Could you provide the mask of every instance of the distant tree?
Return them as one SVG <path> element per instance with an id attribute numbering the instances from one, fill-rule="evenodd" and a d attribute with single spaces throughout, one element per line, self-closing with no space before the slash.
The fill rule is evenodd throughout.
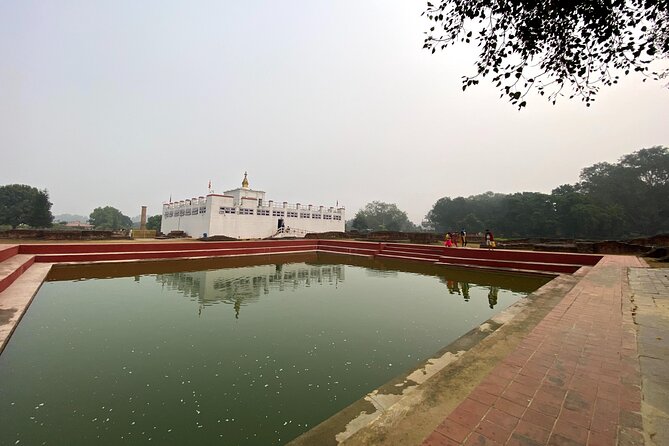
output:
<path id="1" fill-rule="evenodd" d="M 362 209 L 358 211 L 352 222 L 352 228 L 359 230 L 365 230 L 380 231 L 384 230 L 391 231 L 412 231 L 416 230 L 416 226 L 409 220 L 406 212 L 400 210 L 396 205 L 377 201 L 370 202 Z"/>
<path id="2" fill-rule="evenodd" d="M 472 213 L 468 213 L 467 216 L 460 220 L 458 220 L 456 225 L 454 229 L 465 229 L 469 233 L 473 233 L 482 232 L 486 229 L 484 223 Z"/>
<path id="3" fill-rule="evenodd" d="M 161 227 L 162 217 L 163 216 L 160 214 L 148 217 L 146 227 L 150 230 L 154 230 L 159 231 Z"/>
<path id="4" fill-rule="evenodd" d="M 669 187 L 669 148 L 661 146 L 656 146 L 649 148 L 640 150 L 624 156 L 620 160 L 619 164 L 625 168 L 632 169 L 637 177 L 648 187 L 657 187 L 664 188 Z"/>
<path id="5" fill-rule="evenodd" d="M 42 190 L 26 185 L 13 184 L 13 185 L 0 186 L 0 225 L 8 225 L 15 229 L 19 224 L 23 224 L 33 227 L 50 227 L 52 224 L 53 216 L 50 210 L 52 205 L 49 199 L 47 190 Z"/>
<path id="6" fill-rule="evenodd" d="M 503 211 L 497 216 L 495 226 L 506 235 L 517 237 L 521 236 L 540 237 L 555 234 L 556 228 L 556 224 L 554 208 L 550 195 L 534 192 L 522 192 L 505 196 L 502 201 Z"/>
<path id="7" fill-rule="evenodd" d="M 566 184 L 558 187 L 551 192 L 551 196 L 556 217 L 559 222 L 556 232 L 557 237 L 566 237 L 573 238 L 583 234 L 579 227 L 581 223 L 576 210 L 580 207 L 588 205 L 590 201 L 589 197 L 581 192 L 573 185 Z"/>
<path id="8" fill-rule="evenodd" d="M 432 24 L 426 36 L 424 47 L 434 52 L 438 48 L 443 49 L 457 42 L 470 43 L 475 41 L 479 49 L 475 75 L 463 77 L 463 89 L 478 84 L 480 79 L 490 76 L 492 81 L 509 100 L 520 108 L 526 106 L 526 94 L 534 88 L 554 103 L 566 87 L 571 97 L 578 96 L 589 106 L 601 85 L 609 86 L 618 82 L 619 74 L 635 71 L 657 78 L 666 77 L 669 72 L 667 68 L 659 73 L 649 73 L 649 62 L 669 57 L 669 2 L 665 0 L 619 0 L 605 1 L 577 0 L 571 1 L 541 0 L 532 2 L 515 0 L 508 1 L 486 0 L 467 1 L 441 0 L 433 4 L 428 1 L 425 14 Z"/>
<path id="9" fill-rule="evenodd" d="M 569 185 L 562 185 L 552 191 L 551 197 L 555 211 L 556 227 L 555 234 L 560 237 L 575 238 L 596 238 L 619 237 L 625 234 L 625 221 L 623 213 L 623 208 L 619 205 L 607 205 L 597 201 L 590 195 L 583 192 L 579 186 Z"/>
<path id="10" fill-rule="evenodd" d="M 93 225 L 97 229 L 111 230 L 128 229 L 132 228 L 132 220 L 123 214 L 117 209 L 113 207 L 107 206 L 103 208 L 98 207 L 90 214 L 89 223 Z"/>
<path id="11" fill-rule="evenodd" d="M 669 231 L 669 170 L 669 147 L 655 146 L 623 156 L 618 163 L 598 163 L 582 170 L 578 188 L 599 206 L 605 209 L 616 209 L 624 225 L 623 230 L 630 235 L 652 234 L 662 231 Z"/>
<path id="12" fill-rule="evenodd" d="M 460 197 L 454 198 L 444 197 L 438 200 L 424 219 L 438 232 L 456 231 L 464 227 L 469 232 L 476 232 L 481 231 L 488 227 L 497 227 L 492 223 L 496 222 L 503 211 L 503 202 L 505 195 L 491 192 L 487 192 L 483 194 L 466 197 Z M 475 226 L 470 226 L 470 223 Z"/>
<path id="13" fill-rule="evenodd" d="M 656 146 L 623 156 L 617 163 L 597 163 L 582 170 L 579 183 L 562 185 L 552 191 L 550 195 L 536 192 L 526 192 L 511 194 L 495 194 L 491 192 L 474 196 L 453 198 L 445 197 L 438 200 L 426 217 L 426 224 L 432 226 L 439 232 L 451 231 L 463 227 L 470 233 L 480 231 L 482 227 L 493 229 L 497 234 L 509 237 L 555 237 L 600 239 L 627 236 L 651 235 L 669 230 L 669 148 Z"/>

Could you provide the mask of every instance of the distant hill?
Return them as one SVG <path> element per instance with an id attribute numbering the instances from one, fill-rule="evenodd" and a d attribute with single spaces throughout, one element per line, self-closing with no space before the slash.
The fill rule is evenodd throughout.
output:
<path id="1" fill-rule="evenodd" d="M 65 221 L 65 222 L 69 222 L 78 221 L 83 223 L 87 223 L 89 218 L 88 216 L 84 216 L 75 214 L 60 214 L 58 215 L 54 215 L 54 222 Z"/>

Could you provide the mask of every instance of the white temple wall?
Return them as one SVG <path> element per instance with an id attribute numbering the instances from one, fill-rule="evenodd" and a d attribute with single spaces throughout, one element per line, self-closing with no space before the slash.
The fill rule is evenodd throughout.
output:
<path id="1" fill-rule="evenodd" d="M 210 235 L 224 235 L 230 237 L 236 237 L 241 239 L 252 238 L 266 238 L 277 232 L 277 220 L 270 217 L 251 215 L 219 214 L 212 216 L 210 228 Z"/>
<path id="2" fill-rule="evenodd" d="M 343 232 L 345 228 L 345 212 L 343 208 L 336 209 L 332 207 L 328 208 L 322 206 L 290 205 L 286 203 L 262 202 L 260 207 L 256 197 L 245 199 L 241 196 L 238 201 L 231 195 L 210 194 L 206 197 L 200 197 L 173 203 L 164 203 L 161 231 L 166 234 L 172 231 L 183 231 L 192 237 L 200 237 L 205 233 L 210 236 L 221 235 L 243 239 L 265 238 L 274 235 L 279 227 L 279 218 L 284 220 L 283 226 L 306 233 L 310 232 L 314 233 L 334 231 Z"/>
<path id="3" fill-rule="evenodd" d="M 167 218 L 163 217 L 161 225 L 161 233 L 168 234 L 172 231 L 183 231 L 193 237 L 201 237 L 203 233 L 208 233 L 209 221 L 208 214 L 197 214 L 199 215 L 181 216 Z"/>
<path id="4" fill-rule="evenodd" d="M 207 196 L 207 207 L 214 207 L 217 211 L 219 206 L 235 206 L 236 204 L 234 200 L 234 197 L 226 195 L 221 195 L 211 194 Z"/>
<path id="5" fill-rule="evenodd" d="M 340 232 L 344 232 L 345 222 L 342 215 L 342 220 L 336 220 L 312 219 L 285 217 L 285 226 L 306 231 L 315 233 L 320 232 L 329 232 L 333 231 Z"/>

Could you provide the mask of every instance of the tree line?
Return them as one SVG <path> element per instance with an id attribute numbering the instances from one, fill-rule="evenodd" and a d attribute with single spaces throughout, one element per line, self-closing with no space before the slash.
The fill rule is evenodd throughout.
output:
<path id="1" fill-rule="evenodd" d="M 28 185 L 14 184 L 0 186 L 0 226 L 7 226 L 15 229 L 19 227 L 38 228 L 48 228 L 64 226 L 58 222 L 54 223 L 54 217 L 51 211 L 52 204 L 49 199 L 49 195 L 46 189 L 42 190 Z M 131 229 L 134 225 L 132 219 L 124 214 L 119 210 L 110 206 L 96 207 L 89 216 L 89 222 L 95 229 L 110 230 Z M 160 230 L 161 220 L 161 214 L 147 218 L 147 229 Z"/>
<path id="2" fill-rule="evenodd" d="M 441 232 L 459 231 L 462 227 L 470 233 L 482 232 L 490 228 L 497 236 L 514 237 L 579 238 L 618 238 L 651 235 L 669 231 L 669 147 L 655 146 L 623 156 L 617 163 L 602 162 L 582 169 L 578 183 L 558 186 L 550 194 L 535 192 L 521 192 L 510 194 L 488 192 L 467 197 L 444 197 L 437 200 L 419 228 L 409 220 L 406 213 L 393 204 L 378 202 L 369 203 L 347 223 L 347 228 L 368 231 L 402 231 L 423 230 Z"/>
<path id="3" fill-rule="evenodd" d="M 445 197 L 438 200 L 427 215 L 424 223 L 440 232 L 465 228 L 470 232 L 478 232 L 490 228 L 497 234 L 509 237 L 612 238 L 641 236 L 669 232 L 669 147 L 656 146 L 623 156 L 617 163 L 602 162 L 582 169 L 578 183 L 561 185 L 548 194 L 535 192 L 522 192 L 510 194 L 488 193 L 466 197 Z"/>

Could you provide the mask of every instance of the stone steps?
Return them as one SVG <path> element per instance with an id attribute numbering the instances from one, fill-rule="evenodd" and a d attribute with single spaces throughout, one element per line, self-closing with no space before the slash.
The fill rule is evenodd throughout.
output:
<path id="1" fill-rule="evenodd" d="M 27 254 L 15 254 L 0 262 L 0 293 L 6 289 L 26 271 L 35 261 L 35 256 Z"/>
<path id="2" fill-rule="evenodd" d="M 35 260 L 39 262 L 59 263 L 64 262 L 93 262 L 108 261 L 131 260 L 147 260 L 204 257 L 218 257 L 244 255 L 261 255 L 313 251 L 317 250 L 319 246 L 316 243 L 312 244 L 303 244 L 291 246 L 260 247 L 217 249 L 164 250 L 148 251 L 131 251 L 121 250 L 110 252 L 89 252 L 65 253 L 35 254 Z"/>
<path id="3" fill-rule="evenodd" d="M 378 251 L 373 249 L 357 248 L 344 247 L 328 246 L 320 246 L 316 249 L 320 252 L 323 252 L 341 254 L 355 255 L 372 257 L 375 256 Z"/>
<path id="4" fill-rule="evenodd" d="M 453 265 L 472 266 L 494 268 L 542 271 L 548 272 L 572 274 L 579 269 L 582 265 L 555 263 L 546 262 L 509 260 L 485 259 L 468 258 L 445 256 L 441 256 L 437 262 L 437 264 Z"/>
<path id="5" fill-rule="evenodd" d="M 376 255 L 376 257 L 409 261 L 416 261 L 434 263 L 436 259 L 433 259 L 417 255 L 413 255 L 409 253 L 396 253 L 398 252 L 391 253 L 387 253 L 384 251 L 380 254 Z"/>
<path id="6" fill-rule="evenodd" d="M 406 250 L 402 250 L 386 248 L 382 250 L 380 256 L 403 257 L 408 257 L 420 259 L 430 261 L 437 261 L 441 257 L 442 253 L 433 253 L 421 252 Z"/>

